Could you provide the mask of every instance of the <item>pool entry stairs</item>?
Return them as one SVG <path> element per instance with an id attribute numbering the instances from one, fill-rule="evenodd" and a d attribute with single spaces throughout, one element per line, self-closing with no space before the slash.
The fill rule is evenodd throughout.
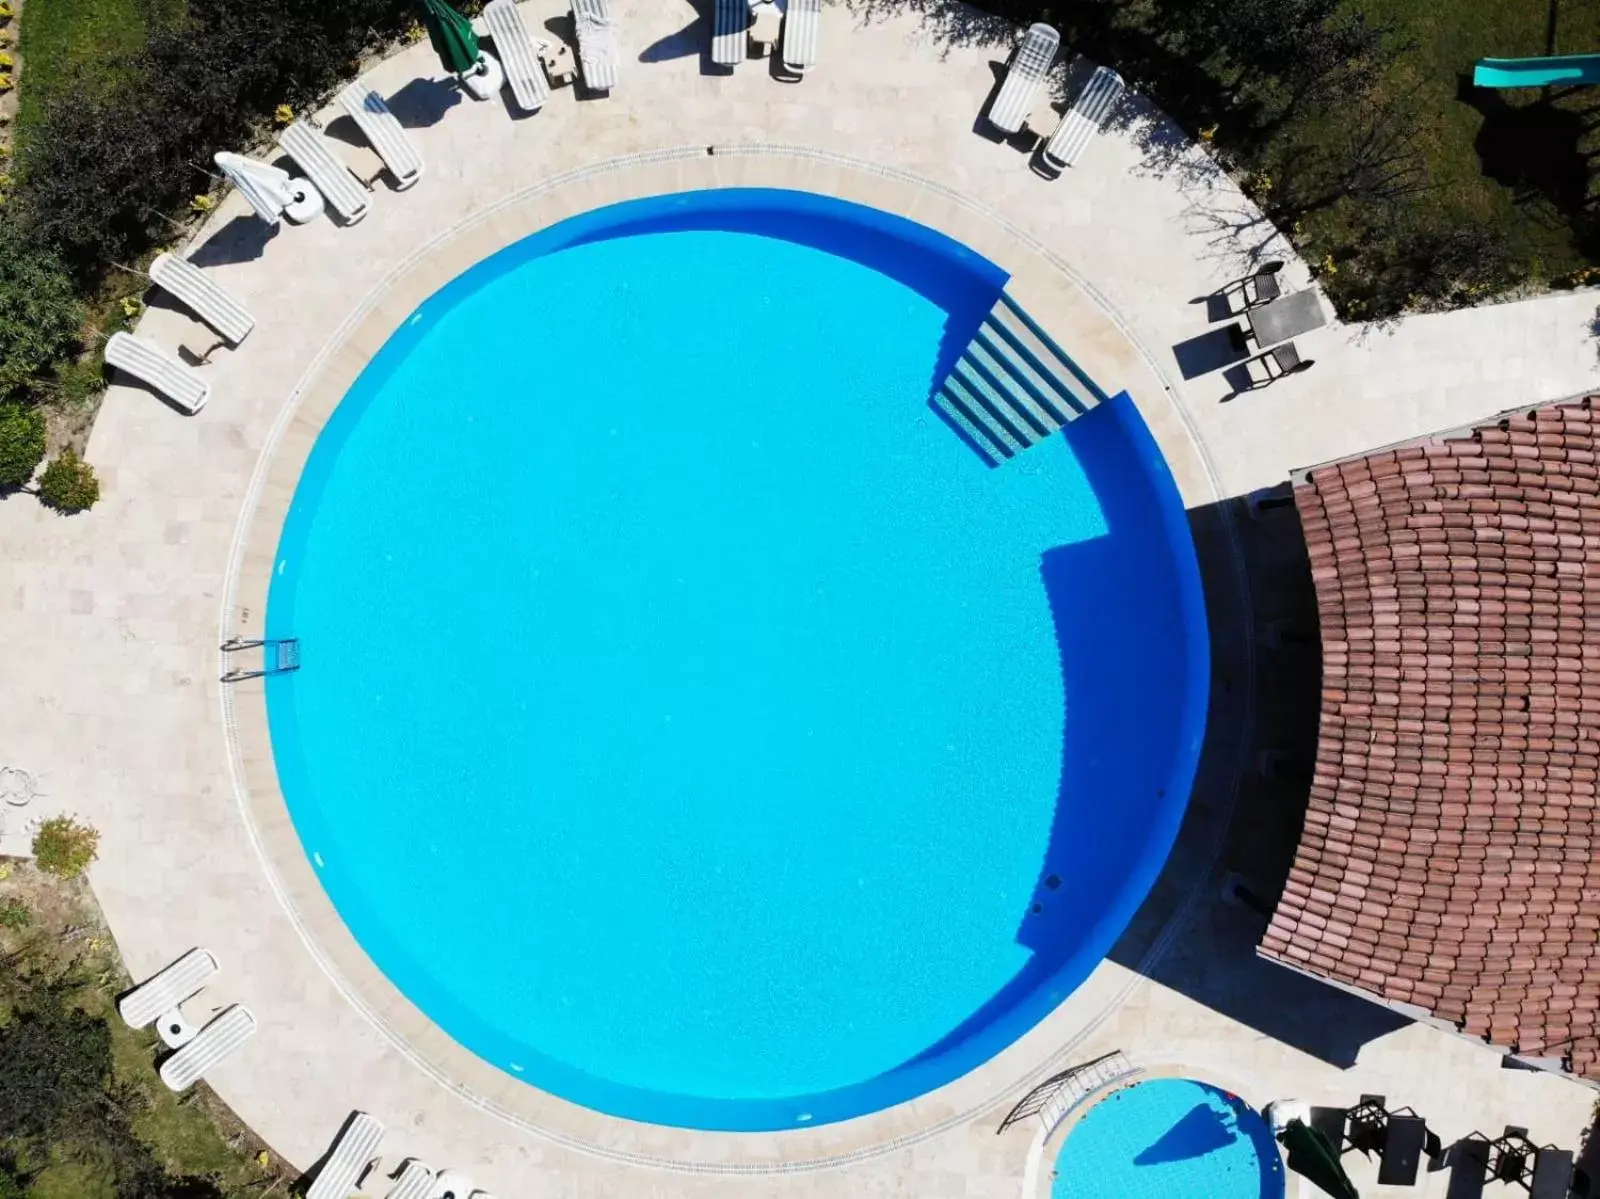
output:
<path id="1" fill-rule="evenodd" d="M 1106 400 L 1103 392 L 1008 294 L 1003 291 L 930 403 L 991 467 L 999 465 Z"/>

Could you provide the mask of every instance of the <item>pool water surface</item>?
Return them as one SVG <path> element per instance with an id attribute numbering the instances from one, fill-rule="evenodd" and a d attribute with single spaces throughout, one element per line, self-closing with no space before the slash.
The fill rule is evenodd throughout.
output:
<path id="1" fill-rule="evenodd" d="M 990 470 L 929 407 L 929 396 L 1005 283 L 995 266 L 926 229 L 841 202 L 791 193 L 726 191 L 639 202 L 564 222 L 487 260 L 426 301 L 367 367 L 316 442 L 284 529 L 267 613 L 268 636 L 298 638 L 302 667 L 267 683 L 275 766 L 299 836 L 341 918 L 385 976 L 455 1040 L 498 1068 L 580 1104 L 636 1119 L 709 1128 L 783 1128 L 856 1116 L 953 1080 L 1016 1038 L 1082 982 L 1119 934 L 1160 869 L 1184 810 L 1204 720 L 1207 649 L 1194 553 L 1178 494 L 1131 400 L 1117 397 L 1003 467 Z"/>
<path id="2" fill-rule="evenodd" d="M 1138 1082 L 1096 1103 L 1070 1131 L 1057 1157 L 1051 1199 L 1282 1199 L 1286 1183 L 1281 1156 L 1266 1120 L 1241 1099 L 1218 1088 L 1192 1080 L 1167 1078 Z"/>

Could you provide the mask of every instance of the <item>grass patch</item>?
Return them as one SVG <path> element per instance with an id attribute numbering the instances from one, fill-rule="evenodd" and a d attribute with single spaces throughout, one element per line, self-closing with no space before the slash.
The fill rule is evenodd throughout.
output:
<path id="1" fill-rule="evenodd" d="M 1590 203 L 1597 197 L 1591 156 L 1600 151 L 1600 86 L 1502 91 L 1470 88 L 1471 67 L 1478 59 L 1600 52 L 1600 6 L 1581 0 L 1388 0 L 1357 0 L 1361 9 L 1377 20 L 1393 24 L 1411 44 L 1393 67 L 1391 86 L 1411 94 L 1433 188 L 1415 201 L 1452 222 L 1486 222 L 1536 280 L 1544 281 L 1600 260 Z"/>
<path id="2" fill-rule="evenodd" d="M 18 98 L 17 135 L 25 139 L 31 122 L 36 120 L 47 100 L 81 83 L 95 89 L 108 87 L 126 78 L 128 65 L 144 46 L 151 23 L 179 18 L 185 11 L 184 0 L 33 0 L 21 9 L 19 47 L 23 62 L 23 76 Z"/>
<path id="3" fill-rule="evenodd" d="M 162 1085 L 154 1067 L 161 1049 L 153 1032 L 129 1030 L 114 1013 L 114 999 L 131 985 L 90 891 L 82 880 L 60 883 L 27 866 L 0 859 L 0 902 L 25 906 L 31 918 L 24 929 L 0 926 L 0 1046 L 19 1021 L 48 1012 L 86 1012 L 108 1036 L 97 1051 L 63 1045 L 56 1051 L 34 1050 L 30 1059 L 65 1068 L 88 1054 L 102 1080 L 94 1094 L 51 1122 L 45 1134 L 0 1126 L 0 1169 L 9 1162 L 26 1186 L 27 1199 L 116 1199 L 182 1195 L 194 1199 L 235 1199 L 288 1192 L 293 1178 L 270 1153 L 265 1167 L 256 1158 L 267 1148 L 201 1083 L 179 1097 Z M 45 1094 L 61 1092 L 47 1082 Z"/>

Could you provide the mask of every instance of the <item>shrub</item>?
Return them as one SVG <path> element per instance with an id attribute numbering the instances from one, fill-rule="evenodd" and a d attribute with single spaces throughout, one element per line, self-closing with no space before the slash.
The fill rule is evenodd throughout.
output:
<path id="1" fill-rule="evenodd" d="M 44 821 L 37 830 L 33 842 L 34 863 L 40 870 L 64 879 L 71 879 L 80 876 L 97 857 L 99 833 L 91 827 L 79 823 L 72 818 L 63 816 Z"/>
<path id="2" fill-rule="evenodd" d="M 40 501 L 65 516 L 89 509 L 99 499 L 99 483 L 91 466 L 82 460 L 70 449 L 66 449 L 46 467 L 39 480 L 38 493 Z"/>
<path id="3" fill-rule="evenodd" d="M 75 349 L 85 313 L 75 297 L 73 284 L 59 258 L 29 241 L 8 221 L 0 221 L 0 399 L 17 396 L 47 368 Z"/>
<path id="4" fill-rule="evenodd" d="M 45 419 L 42 411 L 31 405 L 14 403 L 0 403 L 0 492 L 13 490 L 27 483 L 46 453 Z"/>
<path id="5" fill-rule="evenodd" d="M 27 928 L 31 923 L 31 914 L 25 904 L 17 900 L 10 900 L 0 903 L 0 927 L 16 930 Z"/>
<path id="6" fill-rule="evenodd" d="M 102 1105 L 101 1094 L 112 1072 L 111 1041 L 108 1026 L 82 1011 L 65 1007 L 58 998 L 47 994 L 38 998 L 39 1008 L 18 1013 L 0 1032 L 0 1139 L 39 1137 L 71 1121 L 83 1121 Z"/>

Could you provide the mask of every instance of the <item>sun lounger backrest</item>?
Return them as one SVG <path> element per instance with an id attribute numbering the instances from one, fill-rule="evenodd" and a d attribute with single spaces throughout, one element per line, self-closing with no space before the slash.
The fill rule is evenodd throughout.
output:
<path id="1" fill-rule="evenodd" d="M 303 121 L 296 121 L 281 132 L 278 143 L 305 173 L 310 181 L 347 223 L 353 223 L 365 216 L 369 206 L 367 192 L 342 160 L 338 158 L 316 130 Z"/>
<path id="2" fill-rule="evenodd" d="M 174 1091 L 184 1091 L 238 1050 L 256 1031 L 256 1021 L 248 1009 L 235 1004 L 208 1024 L 192 1039 L 163 1063 L 159 1072 L 163 1082 Z"/>
<path id="3" fill-rule="evenodd" d="M 415 1158 L 406 1163 L 399 1178 L 388 1194 L 385 1199 L 431 1199 L 435 1183 L 435 1174 L 428 1166 Z"/>
<path id="4" fill-rule="evenodd" d="M 749 9 L 748 0 L 715 0 L 712 37 L 712 60 L 716 65 L 733 66 L 747 58 L 746 37 L 749 24 Z"/>
<path id="5" fill-rule="evenodd" d="M 782 57 L 784 65 L 793 71 L 802 72 L 816 65 L 819 54 L 819 39 L 821 8 L 821 0 L 790 0 L 784 20 Z"/>
<path id="6" fill-rule="evenodd" d="M 580 64 L 585 85 L 594 91 L 610 91 L 617 85 L 619 70 L 619 54 L 614 27 L 607 0 L 573 0 L 574 21 L 579 45 Z"/>
<path id="7" fill-rule="evenodd" d="M 1060 166 L 1072 166 L 1092 139 L 1104 126 L 1122 95 L 1126 85 L 1119 74 L 1108 67 L 1100 66 L 1096 70 L 1052 135 L 1044 153 L 1050 161 Z"/>
<path id="8" fill-rule="evenodd" d="M 193 948 L 123 997 L 118 1003 L 118 1011 L 130 1028 L 143 1028 L 153 1023 L 161 1016 L 172 1011 L 199 992 L 216 973 L 218 966 L 214 956 L 203 948 Z"/>
<path id="9" fill-rule="evenodd" d="M 359 81 L 348 86 L 340 95 L 341 105 L 358 126 L 402 190 L 417 182 L 423 172 L 423 161 L 415 145 L 379 93 L 363 82 Z"/>
<path id="10" fill-rule="evenodd" d="M 372 1161 L 385 1134 L 385 1127 L 369 1113 L 358 1112 L 343 1131 L 329 1156 L 306 1193 L 306 1199 L 347 1199 L 367 1165 Z"/>
<path id="11" fill-rule="evenodd" d="M 537 47 L 528 32 L 514 0 L 493 0 L 484 9 L 483 16 L 486 28 L 493 39 L 515 99 L 522 110 L 530 112 L 538 110 L 549 99 L 550 87 Z"/>
<path id="12" fill-rule="evenodd" d="M 106 344 L 105 359 L 108 364 L 135 377 L 192 414 L 200 411 L 210 399 L 211 383 L 184 364 L 150 343 L 124 332 L 117 332 Z"/>
<path id="13" fill-rule="evenodd" d="M 237 345 L 249 334 L 254 324 L 253 317 L 230 295 L 187 260 L 169 253 L 162 253 L 153 261 L 149 270 L 150 278 L 214 329 L 231 344 Z"/>
<path id="14" fill-rule="evenodd" d="M 1053 62 L 1060 42 L 1060 34 L 1052 27 L 1042 22 L 1030 26 L 1016 52 L 990 111 L 989 121 L 997 128 L 1006 133 L 1016 133 L 1028 115 L 1036 92 Z"/>

